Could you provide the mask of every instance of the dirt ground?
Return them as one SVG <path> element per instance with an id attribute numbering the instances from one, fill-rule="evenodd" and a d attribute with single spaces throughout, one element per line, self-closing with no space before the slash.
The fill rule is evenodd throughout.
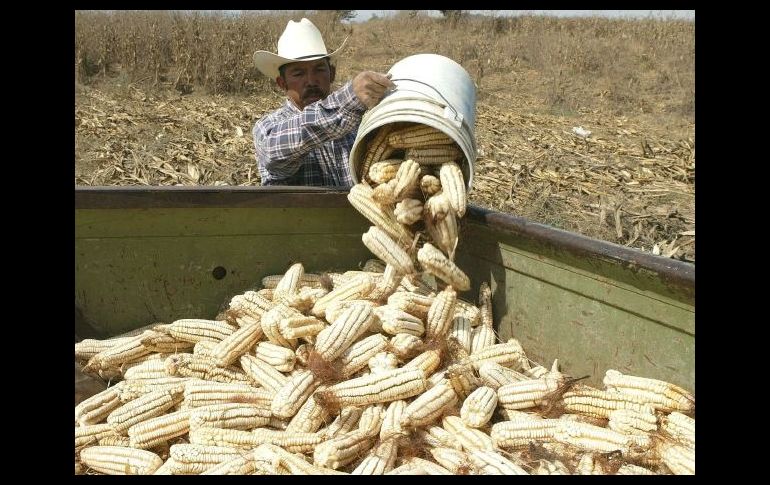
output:
<path id="1" fill-rule="evenodd" d="M 604 240 L 688 262 L 695 262 L 694 174 L 695 170 L 694 125 L 676 117 L 656 115 L 620 116 L 594 109 L 567 116 L 539 110 L 534 99 L 507 93 L 487 93 L 477 101 L 476 135 L 479 157 L 475 165 L 475 179 L 468 202 Z M 75 112 L 75 185 L 229 185 L 256 186 L 260 184 L 254 157 L 251 130 L 257 119 L 279 106 L 283 98 L 276 90 L 262 96 L 182 95 L 176 91 L 139 88 L 132 84 L 108 83 L 97 86 L 77 86 Z M 577 136 L 576 127 L 592 132 L 588 137 Z"/>

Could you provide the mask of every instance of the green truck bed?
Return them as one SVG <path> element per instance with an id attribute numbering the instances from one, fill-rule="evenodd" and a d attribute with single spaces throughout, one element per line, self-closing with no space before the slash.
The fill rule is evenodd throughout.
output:
<path id="1" fill-rule="evenodd" d="M 258 284 L 264 275 L 283 273 L 292 262 L 302 262 L 307 272 L 355 269 L 372 256 L 360 239 L 370 224 L 349 205 L 345 191 L 309 188 L 183 187 L 75 188 L 75 273 L 76 335 L 103 339 L 153 322 L 169 322 L 182 318 L 213 318 L 230 297 Z M 491 282 L 496 329 L 502 340 L 517 337 L 532 360 L 548 365 L 557 357 L 563 370 L 574 376 L 590 375 L 589 382 L 599 386 L 608 367 L 630 374 L 666 380 L 695 391 L 694 265 L 655 256 L 470 205 L 461 225 L 456 261 L 472 280 L 472 290 L 459 296 L 475 303 L 481 281 Z"/>

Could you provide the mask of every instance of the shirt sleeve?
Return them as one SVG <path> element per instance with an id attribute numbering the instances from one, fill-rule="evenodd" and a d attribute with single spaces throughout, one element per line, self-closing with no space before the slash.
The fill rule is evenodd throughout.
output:
<path id="1" fill-rule="evenodd" d="M 342 137 L 357 129 L 366 107 L 354 94 L 351 80 L 323 100 L 313 103 L 300 112 L 284 118 L 265 117 L 254 126 L 254 141 L 257 161 L 272 177 L 285 178 L 294 175 L 299 168 L 304 156 L 314 148 L 325 142 Z"/>

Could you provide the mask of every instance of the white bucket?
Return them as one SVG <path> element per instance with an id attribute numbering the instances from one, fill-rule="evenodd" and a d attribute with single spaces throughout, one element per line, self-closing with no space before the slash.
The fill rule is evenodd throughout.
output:
<path id="1" fill-rule="evenodd" d="M 362 178 L 358 172 L 365 156 L 368 143 L 379 127 L 393 123 L 404 122 L 418 123 L 430 126 L 441 131 L 452 138 L 460 147 L 466 158 L 460 163 L 468 190 L 472 187 L 474 167 L 477 156 L 475 133 L 476 101 L 476 87 L 470 76 L 462 66 L 447 57 L 434 54 L 418 54 L 406 58 L 394 64 L 388 72 L 396 87 L 384 97 L 380 103 L 364 115 L 349 157 L 351 173 L 356 184 Z"/>

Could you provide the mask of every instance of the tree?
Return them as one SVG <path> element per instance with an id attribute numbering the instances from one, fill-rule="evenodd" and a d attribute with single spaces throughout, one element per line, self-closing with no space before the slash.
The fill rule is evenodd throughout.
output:
<path id="1" fill-rule="evenodd" d="M 466 16 L 468 12 L 465 10 L 440 10 L 440 11 L 444 17 L 453 28 L 460 19 Z"/>
<path id="2" fill-rule="evenodd" d="M 348 20 L 349 21 L 353 19 L 357 16 L 357 10 L 335 10 L 335 19 L 338 21 Z"/>

